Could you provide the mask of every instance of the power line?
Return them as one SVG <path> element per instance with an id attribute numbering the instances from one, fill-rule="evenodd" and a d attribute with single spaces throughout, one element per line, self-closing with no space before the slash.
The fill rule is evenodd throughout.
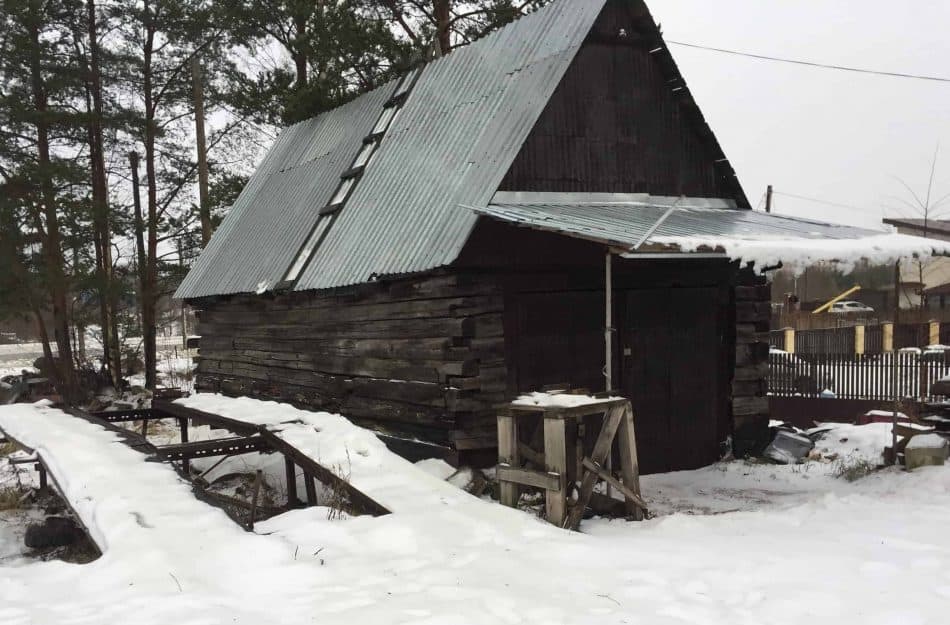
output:
<path id="1" fill-rule="evenodd" d="M 772 194 L 808 201 L 851 210 L 859 211 L 866 214 L 868 213 L 867 209 L 849 205 L 843 204 L 821 199 L 783 192 L 775 190 Z"/>
<path id="2" fill-rule="evenodd" d="M 866 74 L 950 83 L 950 78 L 934 76 L 875 70 L 814 62 L 770 56 L 734 50 L 720 48 L 671 40 L 666 40 L 667 44 L 745 57 L 807 66 Z"/>

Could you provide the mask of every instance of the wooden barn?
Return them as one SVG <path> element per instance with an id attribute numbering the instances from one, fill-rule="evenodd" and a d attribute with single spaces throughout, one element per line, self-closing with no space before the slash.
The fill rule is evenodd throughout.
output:
<path id="1" fill-rule="evenodd" d="M 685 84 L 646 6 L 639 0 L 555 0 L 543 9 L 325 114 L 285 129 L 176 293 L 199 311 L 200 354 L 196 386 L 201 390 L 287 401 L 306 408 L 331 410 L 396 437 L 429 441 L 469 459 L 494 458 L 496 406 L 523 392 L 564 383 L 601 392 L 608 384 L 634 403 L 641 470 L 646 473 L 699 467 L 717 461 L 728 438 L 740 454 L 761 445 L 767 433 L 766 365 L 770 293 L 760 268 L 740 263 L 714 245 L 694 246 L 696 237 L 796 233 L 814 237 L 815 226 L 752 212 L 733 170 Z"/>

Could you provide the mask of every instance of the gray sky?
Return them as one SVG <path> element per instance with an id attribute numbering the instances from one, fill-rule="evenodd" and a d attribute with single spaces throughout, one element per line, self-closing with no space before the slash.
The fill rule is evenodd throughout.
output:
<path id="1" fill-rule="evenodd" d="M 935 148 L 940 143 L 933 200 L 950 193 L 950 83 L 866 75 L 758 60 L 670 45 L 671 51 L 706 117 L 735 168 L 754 208 L 758 205 L 769 183 L 778 191 L 856 207 L 843 208 L 777 195 L 773 212 L 881 229 L 881 216 L 921 217 L 899 200 L 912 201 L 910 194 L 895 177 L 900 177 L 923 198 Z M 667 39 L 768 55 L 877 70 L 950 77 L 950 0 L 908 0 L 902 3 L 869 0 L 647 0 Z M 936 213 L 950 220 L 950 199 Z"/>

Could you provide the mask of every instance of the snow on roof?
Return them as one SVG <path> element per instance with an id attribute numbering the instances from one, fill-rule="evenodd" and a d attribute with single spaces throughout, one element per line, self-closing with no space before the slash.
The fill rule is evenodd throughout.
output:
<path id="1" fill-rule="evenodd" d="M 759 267 L 774 266 L 780 263 L 789 268 L 801 270 L 817 262 L 833 262 L 849 266 L 865 260 L 877 263 L 889 263 L 901 258 L 950 254 L 950 242 L 870 230 L 837 224 L 736 209 L 734 203 L 722 199 L 654 196 L 643 194 L 621 194 L 521 193 L 499 192 L 486 207 L 470 207 L 478 214 L 519 226 L 548 231 L 607 245 L 622 251 L 625 258 L 636 258 L 639 252 L 718 253 L 731 258 L 754 262 Z"/>

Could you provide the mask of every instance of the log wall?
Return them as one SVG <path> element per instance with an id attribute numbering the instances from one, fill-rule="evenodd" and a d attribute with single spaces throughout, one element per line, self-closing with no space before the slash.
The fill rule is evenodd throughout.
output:
<path id="1" fill-rule="evenodd" d="M 303 408 L 339 412 L 358 422 L 401 436 L 414 437 L 464 450 L 495 445 L 494 406 L 505 400 L 506 380 L 502 293 L 490 277 L 443 275 L 389 283 L 370 284 L 329 293 L 292 293 L 262 296 L 243 295 L 192 301 L 199 310 L 197 331 L 201 337 L 196 387 L 200 390 L 291 402 Z"/>
<path id="2" fill-rule="evenodd" d="M 756 274 L 750 269 L 744 269 L 739 273 L 735 293 L 736 343 L 735 369 L 732 383 L 733 445 L 734 454 L 738 457 L 760 453 L 768 442 L 769 402 L 767 394 L 770 319 L 771 315 L 771 287 L 766 277 Z"/>

